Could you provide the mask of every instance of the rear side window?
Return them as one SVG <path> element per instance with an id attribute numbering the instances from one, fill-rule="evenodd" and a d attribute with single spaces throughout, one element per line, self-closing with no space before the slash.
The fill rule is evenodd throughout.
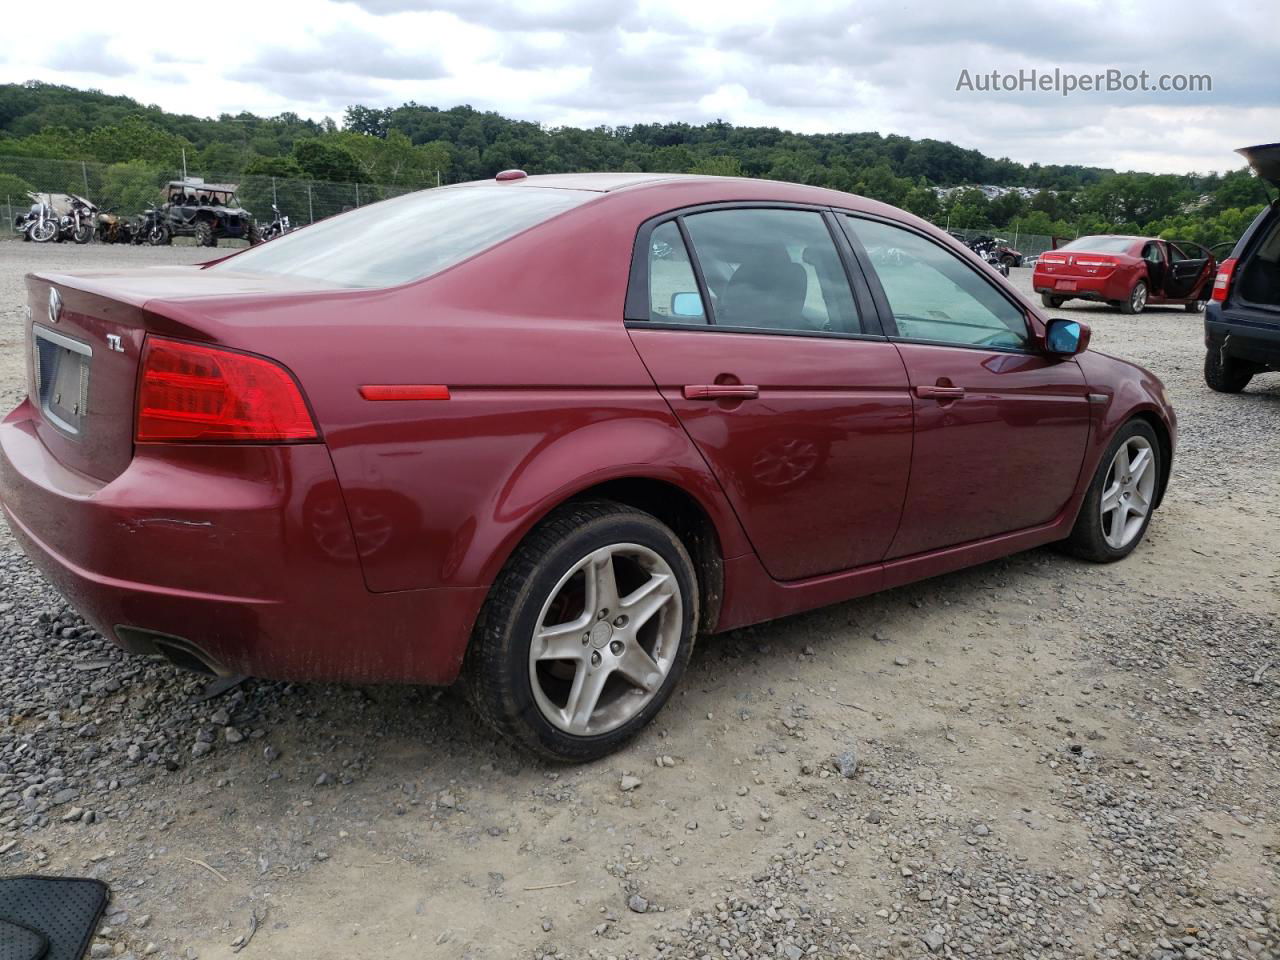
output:
<path id="1" fill-rule="evenodd" d="M 651 234 L 649 255 L 650 321 L 706 324 L 705 311 L 685 244 L 675 221 L 668 221 L 655 228 Z"/>
<path id="2" fill-rule="evenodd" d="M 245 251 L 212 268 L 303 277 L 346 287 L 374 287 L 393 286 L 430 276 L 536 225 L 599 196 L 594 192 L 533 187 L 496 185 L 435 188 L 376 203 L 326 220 Z"/>
<path id="3" fill-rule="evenodd" d="M 717 326 L 815 332 L 862 333 L 861 326 L 848 279 L 825 221 L 818 212 L 783 209 L 732 209 L 687 215 L 684 219 L 711 301 L 711 317 Z"/>
<path id="4" fill-rule="evenodd" d="M 1077 239 L 1057 248 L 1058 250 L 1091 252 L 1098 253 L 1125 253 L 1134 242 L 1133 237 L 1098 235 L 1088 235 Z"/>

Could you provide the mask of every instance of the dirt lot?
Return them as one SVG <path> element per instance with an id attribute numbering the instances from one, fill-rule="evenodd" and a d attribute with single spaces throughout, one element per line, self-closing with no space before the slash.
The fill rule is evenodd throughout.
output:
<path id="1" fill-rule="evenodd" d="M 544 767 L 495 742 L 451 691 L 246 683 L 221 699 L 189 705 L 201 683 L 166 666 L 123 656 L 77 619 L 0 532 L 0 873 L 90 874 L 111 882 L 115 900 L 94 956 L 232 957 L 269 958 L 749 957 L 930 956 L 1233 958 L 1280 956 L 1280 566 L 1275 545 L 1280 504 L 1280 377 L 1262 377 L 1241 397 L 1215 396 L 1203 386 L 1200 317 L 1162 307 L 1135 318 L 1085 305 L 1060 311 L 1092 322 L 1095 347 L 1144 362 L 1167 382 L 1182 423 L 1170 494 L 1139 551 L 1120 565 L 1094 568 L 1042 549 L 893 592 L 702 641 L 681 690 L 656 723 L 622 754 L 586 768 Z M 2 243 L 0 247 L 0 400 L 7 409 L 23 392 L 21 275 L 29 269 L 198 260 L 196 248 L 71 248 Z M 848 778 L 831 761 L 849 750 L 858 763 Z"/>

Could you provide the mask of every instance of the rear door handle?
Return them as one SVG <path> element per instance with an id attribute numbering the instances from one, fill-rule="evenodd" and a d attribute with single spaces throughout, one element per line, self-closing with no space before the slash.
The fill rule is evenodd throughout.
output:
<path id="1" fill-rule="evenodd" d="M 965 388 L 961 386 L 919 385 L 915 387 L 915 395 L 921 398 L 942 400 L 963 398 L 965 394 Z"/>
<path id="2" fill-rule="evenodd" d="M 739 384 L 701 384 L 683 386 L 683 397 L 690 400 L 752 399 L 759 398 L 759 387 L 755 385 Z"/>

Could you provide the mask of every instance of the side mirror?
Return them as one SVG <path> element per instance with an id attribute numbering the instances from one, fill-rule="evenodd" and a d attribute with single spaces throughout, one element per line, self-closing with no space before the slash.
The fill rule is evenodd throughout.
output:
<path id="1" fill-rule="evenodd" d="M 1045 343 L 1046 351 L 1051 354 L 1064 357 L 1076 356 L 1087 349 L 1091 336 L 1091 331 L 1088 325 L 1078 321 L 1058 318 L 1050 320 L 1046 328 Z"/>
<path id="2" fill-rule="evenodd" d="M 703 306 L 700 294 L 696 292 L 679 292 L 672 295 L 671 300 L 671 312 L 672 316 L 689 318 L 702 317 L 704 313 Z"/>

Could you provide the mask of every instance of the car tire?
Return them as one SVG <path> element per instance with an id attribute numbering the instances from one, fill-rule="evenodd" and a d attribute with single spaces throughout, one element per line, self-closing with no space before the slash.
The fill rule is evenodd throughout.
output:
<path id="1" fill-rule="evenodd" d="M 1163 466 L 1161 445 L 1152 426 L 1144 420 L 1136 419 L 1128 422 L 1117 431 L 1100 461 L 1083 501 L 1071 534 L 1061 545 L 1065 551 L 1081 559 L 1097 563 L 1115 562 L 1129 555 L 1145 536 L 1159 493 Z M 1138 457 L 1143 450 L 1147 459 L 1140 475 L 1128 472 L 1139 462 Z M 1122 448 L 1125 452 L 1125 461 L 1119 459 Z"/>
<path id="2" fill-rule="evenodd" d="M 463 668 L 468 697 L 479 716 L 502 735 L 545 759 L 582 763 L 602 757 L 623 746 L 660 711 L 683 673 L 692 652 L 698 620 L 698 581 L 687 549 L 670 529 L 647 513 L 611 501 L 597 500 L 568 503 L 547 516 L 519 545 L 494 584 L 477 621 Z M 627 610 L 637 611 L 638 630 L 628 619 Z M 626 676 L 639 668 L 641 680 L 648 688 Z M 638 599 L 642 587 L 651 591 Z"/>
<path id="3" fill-rule="evenodd" d="M 1047 308 L 1054 309 L 1061 307 L 1065 298 L 1058 296 L 1054 296 L 1047 293 L 1042 293 L 1041 296 L 1042 305 Z"/>
<path id="4" fill-rule="evenodd" d="M 1206 305 L 1206 301 L 1202 300 L 1196 300 L 1184 304 L 1184 310 L 1189 313 L 1202 313 L 1205 309 Z"/>
<path id="5" fill-rule="evenodd" d="M 1139 280 L 1131 290 L 1128 298 L 1120 303 L 1120 309 L 1122 313 L 1132 315 L 1140 314 L 1144 310 L 1148 296 L 1148 288 L 1145 281 Z"/>
<path id="6" fill-rule="evenodd" d="M 195 238 L 197 246 L 208 247 L 215 247 L 217 242 L 212 225 L 206 221 L 201 221 L 196 224 L 195 229 Z"/>
<path id="7" fill-rule="evenodd" d="M 1234 394 L 1243 391 L 1249 384 L 1254 374 L 1253 368 L 1246 363 L 1237 359 L 1223 356 L 1221 347 L 1212 345 L 1207 348 L 1204 369 L 1204 378 L 1207 385 L 1216 392 Z"/>

